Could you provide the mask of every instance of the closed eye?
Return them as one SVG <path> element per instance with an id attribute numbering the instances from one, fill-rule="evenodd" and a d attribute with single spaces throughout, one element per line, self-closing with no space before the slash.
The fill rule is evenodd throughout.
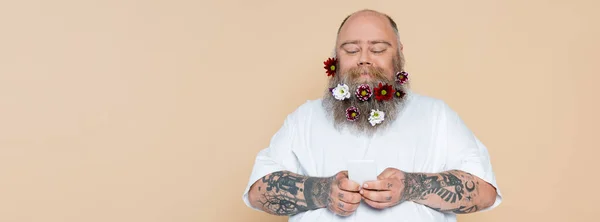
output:
<path id="1" fill-rule="evenodd" d="M 386 49 L 381 49 L 383 50 L 371 50 L 372 52 L 376 54 L 380 54 L 386 51 Z"/>

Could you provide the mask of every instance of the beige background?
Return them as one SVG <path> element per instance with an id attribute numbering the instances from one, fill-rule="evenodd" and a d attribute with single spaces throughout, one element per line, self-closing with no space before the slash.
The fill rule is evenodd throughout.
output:
<path id="1" fill-rule="evenodd" d="M 74 0 L 34 1 L 28 0 L 13 1 L 3 0 L 0 4 L 0 221 L 86 222 L 103 221 L 287 221 L 283 218 L 253 211 L 245 207 L 241 199 L 256 153 L 266 146 L 287 115 L 306 100 L 319 97 L 326 81 L 321 62 L 331 53 L 338 25 L 347 14 L 363 8 L 380 10 L 393 16 L 399 24 L 414 91 L 443 99 L 458 112 L 468 125 L 488 147 L 498 182 L 504 194 L 504 203 L 494 211 L 460 216 L 459 221 L 596 221 L 598 199 L 598 104 L 600 15 L 595 14 L 600 5 L 597 1 L 545 0 L 445 1 L 224 1 L 165 0 L 147 1 L 121 0 L 88 1 Z"/>

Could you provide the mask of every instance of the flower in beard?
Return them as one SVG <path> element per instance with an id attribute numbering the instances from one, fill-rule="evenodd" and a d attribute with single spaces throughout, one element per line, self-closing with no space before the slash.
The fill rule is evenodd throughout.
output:
<path id="1" fill-rule="evenodd" d="M 368 120 L 372 126 L 374 126 L 383 122 L 385 117 L 385 113 L 381 111 L 377 110 L 371 110 L 370 116 L 368 119 Z"/>
<path id="2" fill-rule="evenodd" d="M 392 86 L 386 83 L 386 84 L 379 83 L 378 87 L 375 87 L 375 96 L 376 100 L 381 101 L 385 101 L 391 99 L 394 94 L 394 90 Z"/>
<path id="3" fill-rule="evenodd" d="M 324 69 L 326 70 L 327 76 L 334 76 L 337 68 L 336 66 L 337 64 L 337 59 L 335 58 L 328 58 L 324 63 Z"/>
<path id="4" fill-rule="evenodd" d="M 345 84 L 338 84 L 332 91 L 333 96 L 338 100 L 342 100 L 350 98 L 350 92 L 349 87 Z"/>
<path id="5" fill-rule="evenodd" d="M 347 120 L 352 121 L 353 121 L 357 120 L 360 114 L 360 113 L 357 107 L 352 106 L 346 109 L 346 116 Z"/>
<path id="6" fill-rule="evenodd" d="M 355 94 L 359 101 L 366 101 L 371 97 L 372 93 L 369 85 L 367 84 L 361 84 L 357 89 Z"/>
<path id="7" fill-rule="evenodd" d="M 407 80 L 408 82 L 408 73 L 403 71 L 402 72 L 398 72 L 396 75 L 396 82 L 400 84 L 404 84 Z"/>
<path id="8" fill-rule="evenodd" d="M 397 88 L 395 93 L 394 93 L 397 98 L 403 98 L 405 94 L 402 90 L 398 89 Z"/>

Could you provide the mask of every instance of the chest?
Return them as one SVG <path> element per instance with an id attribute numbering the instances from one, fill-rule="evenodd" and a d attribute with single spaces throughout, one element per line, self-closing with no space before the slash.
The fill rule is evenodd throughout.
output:
<path id="1" fill-rule="evenodd" d="M 400 119 L 384 133 L 377 133 L 371 137 L 357 136 L 345 131 L 339 131 L 323 124 L 308 124 L 301 139 L 303 144 L 302 148 L 296 154 L 300 163 L 307 172 L 314 176 L 330 176 L 340 171 L 349 169 L 347 164 L 349 160 L 374 160 L 377 166 L 377 172 L 380 173 L 387 168 L 391 167 L 410 172 L 440 172 L 444 167 L 444 147 L 435 128 L 435 124 L 422 120 Z"/>

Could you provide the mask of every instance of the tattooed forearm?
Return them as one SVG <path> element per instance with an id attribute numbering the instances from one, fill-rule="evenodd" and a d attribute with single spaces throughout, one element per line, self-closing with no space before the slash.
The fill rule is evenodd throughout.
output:
<path id="1" fill-rule="evenodd" d="M 260 192 L 262 197 L 257 201 L 265 211 L 278 215 L 287 215 L 308 210 L 306 201 L 301 198 L 298 198 L 298 194 L 303 191 L 301 186 L 307 178 L 297 175 L 292 175 L 287 172 L 275 172 L 264 177 L 260 181 L 262 184 L 258 187 L 260 191 L 263 185 L 265 187 L 264 192 Z"/>
<path id="2" fill-rule="evenodd" d="M 458 200 L 462 200 L 464 194 L 463 187 L 464 189 L 463 181 L 453 174 L 460 174 L 457 172 L 447 172 L 443 173 L 430 175 L 426 174 L 406 174 L 405 179 L 405 192 L 404 198 L 410 200 L 417 200 L 426 198 L 430 194 L 436 194 L 447 202 L 454 203 Z M 465 175 L 460 175 L 464 179 Z"/>
<path id="3" fill-rule="evenodd" d="M 310 210 L 321 208 L 327 206 L 332 179 L 328 178 L 322 178 L 308 177 L 285 171 L 280 171 L 269 174 L 257 181 L 252 187 L 249 194 L 252 205 L 262 209 L 266 212 L 277 215 L 291 215 Z"/>
<path id="4" fill-rule="evenodd" d="M 309 210 L 326 207 L 330 201 L 329 197 L 331 190 L 331 185 L 333 181 L 333 178 L 321 178 L 311 177 L 307 178 L 304 184 L 305 189 L 304 196 L 307 203 L 307 206 Z"/>
<path id="5" fill-rule="evenodd" d="M 437 174 L 415 173 L 406 173 L 404 181 L 405 188 L 402 196 L 403 200 L 412 201 L 423 204 L 433 209 L 443 212 L 451 212 L 459 214 L 472 213 L 484 208 L 490 205 L 489 195 L 484 195 L 480 194 L 482 183 L 485 187 L 484 192 L 489 192 L 488 184 L 484 182 L 480 183 L 480 179 L 468 173 L 462 171 L 454 170 Z"/>

